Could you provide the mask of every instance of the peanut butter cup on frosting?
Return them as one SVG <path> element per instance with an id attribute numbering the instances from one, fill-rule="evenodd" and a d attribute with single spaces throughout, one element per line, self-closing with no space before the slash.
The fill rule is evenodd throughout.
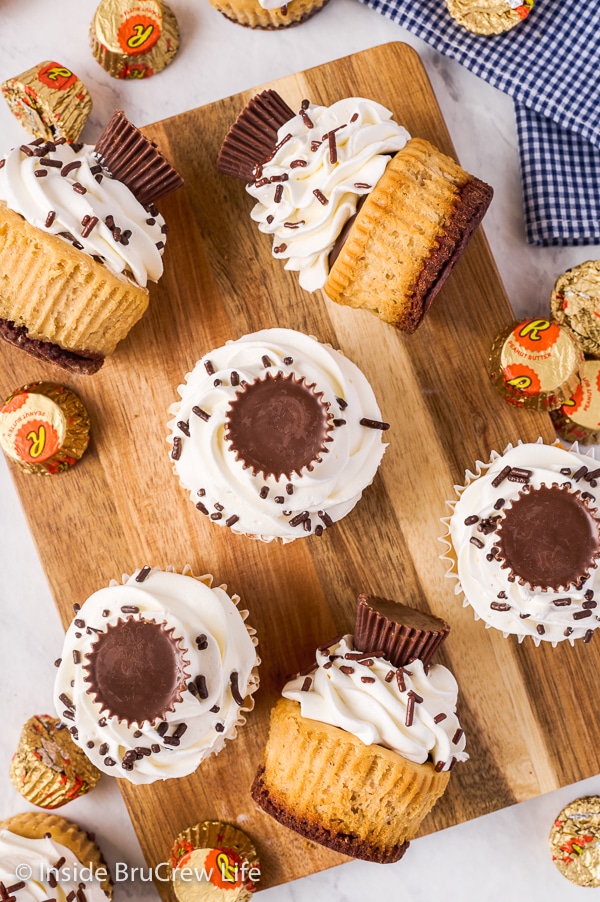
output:
<path id="1" fill-rule="evenodd" d="M 435 652 L 447 636 L 450 626 L 442 619 L 398 602 L 361 593 L 358 597 L 354 638 L 354 645 L 357 650 L 367 653 L 378 650 L 384 653 L 386 658 L 396 667 L 401 667 L 418 657 L 427 666 Z"/>
<path id="2" fill-rule="evenodd" d="M 258 167 L 272 156 L 277 146 L 277 130 L 294 116 L 294 112 L 275 90 L 265 90 L 251 99 L 231 127 L 220 150 L 217 161 L 217 168 L 225 174 L 251 182 L 255 179 Z"/>
<path id="3" fill-rule="evenodd" d="M 99 634 L 87 657 L 85 682 L 89 683 L 89 690 L 100 707 L 100 711 L 127 723 L 151 723 L 165 719 L 168 711 L 174 711 L 177 703 L 181 701 L 189 675 L 189 663 L 179 640 L 174 637 L 174 626 L 167 630 L 167 624 L 131 618 L 107 626 L 106 632 Z"/>
<path id="4" fill-rule="evenodd" d="M 328 450 L 325 443 L 330 441 L 329 405 L 323 398 L 323 392 L 316 392 L 316 384 L 308 385 L 304 377 L 296 377 L 293 372 L 288 374 L 268 372 L 265 378 L 256 380 L 237 393 L 229 408 L 226 424 L 226 438 L 237 458 L 256 475 L 273 476 L 278 479 L 285 475 L 290 478 L 293 472 L 300 475 L 303 469 L 312 471 L 315 463 L 321 461 L 321 455 Z"/>
<path id="5" fill-rule="evenodd" d="M 504 509 L 504 515 L 498 524 L 496 537 L 497 555 L 502 567 L 510 569 L 512 577 L 518 579 L 520 584 L 528 584 L 533 588 L 560 590 L 572 586 L 579 587 L 590 577 L 590 569 L 598 567 L 596 561 L 600 554 L 599 524 L 580 492 L 555 484 L 551 486 L 542 485 L 537 488 L 525 486 L 520 494 Z"/>

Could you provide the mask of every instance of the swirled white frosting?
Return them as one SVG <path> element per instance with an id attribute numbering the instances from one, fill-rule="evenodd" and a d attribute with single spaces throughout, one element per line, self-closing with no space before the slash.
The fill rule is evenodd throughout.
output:
<path id="1" fill-rule="evenodd" d="M 247 335 L 207 354 L 186 377 L 186 383 L 178 388 L 182 400 L 169 408 L 175 418 L 168 424 L 172 431 L 169 441 L 178 438 L 181 443 L 181 456 L 172 463 L 181 483 L 190 493 L 191 500 L 223 527 L 232 516 L 239 518 L 230 526 L 233 531 L 267 540 L 278 538 L 288 541 L 322 530 L 328 518 L 338 521 L 352 510 L 375 475 L 386 447 L 381 438 L 381 431 L 359 424 L 362 418 L 380 421 L 381 414 L 370 385 L 361 371 L 341 353 L 300 332 L 287 329 L 270 329 Z M 254 475 L 236 456 L 225 437 L 225 423 L 229 405 L 240 388 L 232 385 L 232 372 L 237 373 L 239 384 L 280 372 L 306 378 L 329 404 L 330 416 L 345 423 L 333 427 L 327 453 L 309 470 L 277 480 L 274 476 Z M 289 522 L 304 512 L 309 512 L 309 519 L 295 525 Z M 206 421 L 193 414 L 193 407 L 199 407 L 210 416 Z M 177 424 L 182 422 L 188 424 L 189 436 Z M 263 356 L 269 357 L 271 365 L 265 368 Z M 293 487 L 290 495 L 285 488 L 288 482 Z M 265 487 L 269 490 L 266 497 L 260 496 Z M 325 511 L 325 520 L 318 512 Z"/>
<path id="2" fill-rule="evenodd" d="M 363 98 L 346 98 L 328 107 L 309 105 L 304 116 L 298 114 L 278 130 L 279 148 L 271 160 L 263 165 L 254 183 L 246 189 L 258 202 L 250 213 L 262 232 L 273 235 L 273 256 L 286 260 L 285 269 L 300 271 L 299 284 L 309 292 L 324 286 L 329 270 L 328 257 L 345 223 L 355 214 L 359 197 L 369 193 L 382 176 L 391 154 L 403 148 L 410 138 L 409 133 L 391 119 L 392 113 L 380 104 Z M 333 131 L 335 140 L 335 162 L 331 162 L 329 137 Z"/>
<path id="3" fill-rule="evenodd" d="M 468 471 L 466 488 L 460 489 L 459 501 L 450 503 L 454 513 L 448 520 L 450 540 L 455 553 L 458 571 L 453 563 L 447 576 L 458 576 L 457 592 L 464 591 L 466 605 L 471 604 L 477 617 L 505 634 L 518 634 L 520 642 L 525 635 L 530 635 L 538 645 L 541 640 L 555 644 L 568 638 L 571 643 L 599 626 L 595 598 L 600 588 L 600 569 L 591 569 L 589 578 L 578 588 L 572 586 L 562 591 L 544 590 L 509 580 L 510 569 L 504 569 L 491 551 L 496 541 L 496 531 L 485 535 L 478 527 L 482 520 L 502 516 L 502 510 L 518 497 L 523 485 L 505 478 L 496 488 L 492 483 L 506 466 L 530 470 L 529 486 L 535 487 L 570 484 L 574 491 L 589 492 L 593 498 L 592 507 L 600 493 L 581 476 L 577 480 L 571 479 L 582 467 L 591 472 L 596 468 L 596 460 L 558 446 L 538 443 L 525 443 L 512 447 L 502 456 L 494 452 L 489 466 L 478 462 L 476 475 Z M 495 610 L 491 605 L 508 606 L 509 610 Z M 467 525 L 464 520 L 475 516 L 479 519 Z M 501 498 L 505 502 L 495 508 Z"/>
<path id="4" fill-rule="evenodd" d="M 465 738 L 456 714 L 458 688 L 455 678 L 447 668 L 439 664 L 431 665 L 426 673 L 422 662 L 418 659 L 401 669 L 401 688 L 396 675 L 396 669 L 384 658 L 363 654 L 360 661 L 353 659 L 356 654 L 351 634 L 337 642 L 316 652 L 316 669 L 308 676 L 299 676 L 287 683 L 282 692 L 283 696 L 300 703 L 302 716 L 312 720 L 322 721 L 351 733 L 367 745 L 375 744 L 383 746 L 416 763 L 432 760 L 440 771 L 453 767 L 452 761 L 466 761 Z M 410 702 L 412 715 L 408 710 Z"/>
<path id="5" fill-rule="evenodd" d="M 164 219 L 155 210 L 153 215 L 140 204 L 126 185 L 110 176 L 99 165 L 91 145 L 75 145 L 46 142 L 42 147 L 51 147 L 42 157 L 27 154 L 19 147 L 12 149 L 6 156 L 0 172 L 0 201 L 35 227 L 63 238 L 90 256 L 98 256 L 113 273 L 129 278 L 141 287 L 145 287 L 148 280 L 157 281 L 163 273 L 162 253 L 166 239 Z M 99 221 L 85 237 L 84 217 L 96 217 Z M 115 233 L 105 222 L 111 215 L 119 232 Z M 72 162 L 81 164 L 62 175 L 63 168 Z M 44 164 L 44 160 L 61 163 L 60 167 Z M 26 145 L 30 151 L 38 151 L 38 145 Z M 40 171 L 48 173 L 42 177 L 35 176 Z M 85 189 L 83 194 L 75 185 Z"/>
<path id="6" fill-rule="evenodd" d="M 252 638 L 253 630 L 243 624 L 247 614 L 236 607 L 237 596 L 230 597 L 222 587 L 210 588 L 210 578 L 205 582 L 186 575 L 154 569 L 141 583 L 135 580 L 138 570 L 122 585 L 112 585 L 93 594 L 81 608 L 67 632 L 54 690 L 56 711 L 71 731 L 74 740 L 101 771 L 140 784 L 186 775 L 196 770 L 202 759 L 221 751 L 226 740 L 235 737 L 237 726 L 245 722 L 240 710 L 248 711 L 254 705 L 249 697 L 259 686 L 255 669 L 259 661 Z M 167 735 L 171 737 L 181 723 L 187 725 L 177 745 L 165 744 L 157 729 L 160 722 L 128 725 L 103 711 L 90 692 L 84 668 L 98 633 L 132 616 L 174 628 L 173 639 L 179 639 L 189 665 L 187 669 L 191 682 L 199 675 L 205 676 L 208 693 L 204 700 L 185 688 L 175 710 L 166 713 Z M 122 768 L 123 757 L 130 749 L 155 747 L 151 754 L 141 754 L 131 771 Z M 241 710 L 232 694 L 230 678 L 233 671 L 238 673 L 239 693 L 245 701 Z M 122 606 L 138 608 L 138 614 L 122 613 Z M 200 636 L 206 637 L 206 647 L 200 649 L 196 640 Z M 73 702 L 70 714 L 64 696 Z"/>
<path id="7" fill-rule="evenodd" d="M 52 898 L 62 902 L 72 893 L 75 899 L 80 883 L 84 882 L 85 898 L 91 902 L 106 902 L 107 896 L 101 886 L 101 880 L 97 878 L 82 881 L 81 872 L 85 868 L 84 876 L 89 878 L 88 865 L 78 861 L 71 850 L 49 837 L 34 839 L 23 837 L 3 827 L 0 831 L 0 881 L 7 888 L 23 882 L 24 886 L 15 891 L 15 898 L 20 902 L 38 902 Z M 54 886 L 49 881 L 53 868 L 63 858 L 60 869 L 53 871 L 56 882 Z M 26 877 L 30 868 L 30 878 Z"/>

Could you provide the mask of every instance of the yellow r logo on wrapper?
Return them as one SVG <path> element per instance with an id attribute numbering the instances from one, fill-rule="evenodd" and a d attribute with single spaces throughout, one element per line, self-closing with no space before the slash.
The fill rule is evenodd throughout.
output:
<path id="1" fill-rule="evenodd" d="M 33 430 L 27 434 L 27 440 L 31 442 L 29 453 L 31 458 L 36 459 L 40 457 L 44 449 L 46 441 L 46 431 L 44 425 L 41 425 L 37 431 Z"/>
<path id="2" fill-rule="evenodd" d="M 227 854 L 223 852 L 218 854 L 216 859 L 223 881 L 229 882 L 233 884 L 237 883 L 237 877 L 233 866 Z"/>
<path id="3" fill-rule="evenodd" d="M 135 56 L 148 53 L 157 42 L 161 34 L 161 21 L 141 13 L 136 12 L 124 18 L 117 31 L 117 37 L 120 48 L 126 56 Z"/>
<path id="4" fill-rule="evenodd" d="M 133 26 L 134 33 L 127 41 L 128 48 L 135 49 L 140 47 L 149 40 L 153 33 L 154 29 L 154 25 L 149 25 L 145 28 L 140 23 Z"/>
<path id="5" fill-rule="evenodd" d="M 558 340 L 560 336 L 560 329 L 558 325 L 545 319 L 533 319 L 519 325 L 512 334 L 518 345 L 526 349 L 535 350 L 535 352 L 545 350 L 553 346 Z"/>

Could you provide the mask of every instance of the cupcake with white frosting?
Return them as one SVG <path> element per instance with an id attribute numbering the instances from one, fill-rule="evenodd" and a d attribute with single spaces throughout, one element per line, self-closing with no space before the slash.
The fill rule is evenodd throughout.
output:
<path id="1" fill-rule="evenodd" d="M 159 281 L 163 271 L 162 257 L 168 229 L 154 202 L 184 182 L 152 144 L 117 111 L 95 146 L 66 143 L 64 138 L 46 141 L 40 139 L 13 149 L 0 162 L 0 267 L 3 278 L 0 299 L 0 337 L 30 353 L 77 373 L 94 373 L 140 318 L 148 306 L 148 282 Z"/>
<path id="2" fill-rule="evenodd" d="M 340 352 L 300 332 L 288 329 L 269 329 L 244 336 L 206 354 L 178 389 L 182 399 L 171 407 L 170 455 L 174 471 L 201 515 L 233 531 L 268 541 L 277 538 L 287 542 L 303 536 L 318 535 L 352 510 L 375 475 L 385 450 L 382 433 L 388 429 L 367 379 L 357 366 Z"/>
<path id="3" fill-rule="evenodd" d="M 3 899 L 25 900 L 84 899 L 88 902 L 106 902 L 112 898 L 113 888 L 109 871 L 100 849 L 92 837 L 76 824 L 60 816 L 37 812 L 25 812 L 0 821 L 0 885 Z"/>
<path id="4" fill-rule="evenodd" d="M 501 631 L 504 636 L 531 637 L 537 646 L 542 641 L 555 644 L 567 640 L 572 644 L 577 638 L 589 643 L 600 623 L 597 613 L 597 596 L 600 589 L 600 517 L 597 498 L 600 469 L 594 459 L 578 452 L 577 445 L 568 451 L 557 445 L 547 445 L 540 442 L 509 445 L 504 454 L 492 452 L 489 463 L 476 462 L 474 472 L 467 471 L 464 486 L 456 487 L 459 499 L 448 503 L 453 513 L 443 520 L 449 530 L 442 540 L 449 550 L 441 557 L 448 565 L 447 575 L 456 581 L 456 593 L 464 593 L 464 606 L 471 605 L 476 618 Z"/>
<path id="5" fill-rule="evenodd" d="M 145 567 L 122 581 L 94 593 L 76 613 L 66 635 L 62 656 L 59 661 L 54 693 L 56 710 L 74 740 L 100 771 L 140 784 L 184 776 L 195 771 L 203 759 L 218 753 L 245 722 L 245 713 L 251 710 L 258 681 L 255 631 L 245 623 L 247 612 L 238 608 L 239 596 L 227 594 L 225 586 L 212 586 L 212 577 L 194 578 L 187 567 L 182 574 Z"/>
<path id="6" fill-rule="evenodd" d="M 299 285 L 311 292 L 321 288 L 331 300 L 346 306 L 368 310 L 404 332 L 414 333 L 485 213 L 493 195 L 491 187 L 462 169 L 455 161 L 422 138 L 412 138 L 405 128 L 394 121 L 392 112 L 374 100 L 358 97 L 342 98 L 328 107 L 303 99 L 297 113 L 272 89 L 253 97 L 226 135 L 216 163 L 221 172 L 247 181 L 247 191 L 256 201 L 251 215 L 260 230 L 272 238 L 272 256 L 285 262 L 285 268 L 299 272 Z"/>
<path id="7" fill-rule="evenodd" d="M 452 673 L 441 664 L 432 664 L 430 659 L 450 628 L 439 618 L 384 599 L 361 595 L 355 632 L 317 648 L 314 666 L 288 682 L 271 714 L 269 739 L 251 791 L 255 800 L 269 815 L 302 835 L 346 855 L 382 863 L 400 860 L 426 815 L 444 792 L 455 764 L 466 760 L 465 737 L 456 714 L 458 688 Z M 384 638 L 387 652 L 372 644 Z"/>

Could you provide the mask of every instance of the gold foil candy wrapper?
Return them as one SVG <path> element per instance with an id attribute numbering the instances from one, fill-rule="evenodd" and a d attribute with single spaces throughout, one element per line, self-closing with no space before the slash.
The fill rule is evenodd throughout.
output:
<path id="1" fill-rule="evenodd" d="M 552 827 L 549 839 L 552 858 L 557 868 L 568 880 L 580 886 L 591 887 L 600 887 L 600 796 L 590 796 L 578 799 L 567 805 L 559 814 Z"/>
<path id="2" fill-rule="evenodd" d="M 0 88 L 12 112 L 26 130 L 38 138 L 49 140 L 63 137 L 70 142 L 76 141 L 84 127 L 92 108 L 91 96 L 83 83 L 69 68 L 55 61 L 45 61 L 19 75 L 5 81 Z"/>
<path id="3" fill-rule="evenodd" d="M 600 359 L 600 260 L 583 262 L 559 276 L 552 292 L 550 303 L 552 315 L 558 323 L 568 327 L 575 336 L 585 354 Z"/>
<path id="4" fill-rule="evenodd" d="M 205 821 L 183 830 L 176 838 L 172 849 L 170 863 L 170 876 L 175 894 L 180 902 L 190 902 L 228 900 L 232 902 L 247 902 L 255 891 L 260 877 L 260 866 L 256 849 L 248 836 L 235 826 L 217 821 Z M 200 880 L 195 877 L 195 873 L 204 875 Z M 191 869 L 189 875 L 185 868 Z"/>
<path id="5" fill-rule="evenodd" d="M 446 0 L 446 5 L 451 16 L 463 27 L 474 34 L 485 35 L 492 35 L 501 34 L 513 28 L 527 17 L 534 5 L 534 0 L 522 0 L 522 3 L 515 8 L 506 0 L 463 0 Z"/>
<path id="6" fill-rule="evenodd" d="M 139 0 L 132 2 L 125 0 L 101 0 L 90 26 L 90 40 L 93 56 L 112 77 L 124 79 L 137 79 L 149 77 L 164 69 L 173 59 L 179 47 L 179 27 L 173 12 L 164 0 Z"/>
<path id="7" fill-rule="evenodd" d="M 579 384 L 578 372 L 583 360 L 583 353 L 568 329 L 546 319 L 538 318 L 513 323 L 496 337 L 493 343 L 489 360 L 491 381 L 509 404 L 526 409 L 545 411 L 557 409 L 573 396 Z"/>
<path id="8" fill-rule="evenodd" d="M 10 779 L 17 790 L 30 803 L 46 809 L 55 809 L 86 793 L 95 787 L 102 774 L 89 760 L 85 754 L 73 741 L 67 729 L 58 729 L 59 720 L 44 714 L 31 718 L 24 724 L 17 749 L 10 763 Z"/>
<path id="9" fill-rule="evenodd" d="M 581 366 L 579 373 L 580 383 L 577 387 L 573 396 L 568 400 L 557 410 L 550 412 L 556 430 L 563 439 L 572 442 L 576 441 L 584 445 L 600 442 L 600 361 L 594 360 L 586 360 Z"/>
<path id="10" fill-rule="evenodd" d="M 78 396 L 72 391 L 60 385 L 44 382 L 36 382 L 21 387 L 12 393 L 0 408 L 0 445 L 8 457 L 26 471 L 42 475 L 55 475 L 70 468 L 82 457 L 89 443 L 90 425 L 89 415 Z"/>

